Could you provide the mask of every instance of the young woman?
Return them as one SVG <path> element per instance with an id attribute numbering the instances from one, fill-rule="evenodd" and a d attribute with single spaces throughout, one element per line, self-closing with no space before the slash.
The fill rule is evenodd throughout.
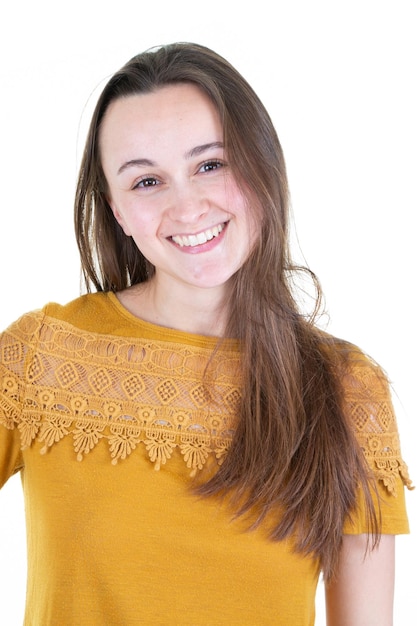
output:
<path id="1" fill-rule="evenodd" d="M 394 575 L 394 534 L 408 532 L 403 485 L 411 486 L 401 454 L 387 381 L 380 368 L 353 345 L 325 334 L 298 308 L 294 277 L 303 269 L 293 266 L 288 247 L 288 189 L 282 150 L 268 114 L 250 86 L 227 61 L 205 47 L 189 44 L 174 44 L 138 55 L 111 78 L 97 102 L 86 144 L 76 197 L 75 226 L 88 293 L 65 306 L 54 304 L 23 316 L 1 336 L 0 459 L 1 482 L 21 470 L 26 502 L 28 537 L 28 578 L 26 624 L 35 625 L 254 625 L 311 626 L 314 622 L 314 599 L 320 571 L 326 581 L 328 626 L 391 625 Z"/>

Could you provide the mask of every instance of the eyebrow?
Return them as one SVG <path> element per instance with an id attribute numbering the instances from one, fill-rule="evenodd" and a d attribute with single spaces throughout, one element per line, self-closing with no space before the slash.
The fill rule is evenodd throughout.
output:
<path id="1" fill-rule="evenodd" d="M 191 158 L 195 156 L 198 156 L 208 150 L 216 148 L 223 148 L 224 146 L 223 142 L 219 141 L 215 141 L 217 142 L 212 142 L 198 146 L 194 147 L 190 151 L 186 153 L 185 157 L 187 158 Z"/>
<path id="2" fill-rule="evenodd" d="M 207 151 L 212 149 L 219 148 L 224 148 L 224 143 L 220 141 L 216 141 L 197 146 L 193 148 L 185 154 L 185 158 L 189 159 L 198 156 Z M 127 161 L 121 165 L 116 174 L 119 175 L 127 169 L 131 167 L 153 167 L 157 164 L 155 162 L 149 159 L 145 158 L 140 158 Z"/>

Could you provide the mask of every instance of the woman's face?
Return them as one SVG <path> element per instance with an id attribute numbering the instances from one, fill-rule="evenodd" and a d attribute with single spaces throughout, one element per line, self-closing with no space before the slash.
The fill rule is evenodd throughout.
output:
<path id="1" fill-rule="evenodd" d="M 103 120 L 100 137 L 100 146 L 103 170 L 107 180 L 109 192 L 108 200 L 116 218 L 127 236 L 131 236 L 142 253 L 155 267 L 154 281 L 162 280 L 172 289 L 185 284 L 207 289 L 223 289 L 230 278 L 244 263 L 258 235 L 259 229 L 247 200 L 239 187 L 229 166 L 223 145 L 223 129 L 216 109 L 209 98 L 193 84 L 177 84 L 164 87 L 150 93 L 118 99 L 110 105 Z"/>

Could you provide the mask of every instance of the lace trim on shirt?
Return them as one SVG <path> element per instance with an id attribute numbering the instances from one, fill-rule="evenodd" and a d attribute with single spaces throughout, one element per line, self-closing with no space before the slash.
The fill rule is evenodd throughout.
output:
<path id="1" fill-rule="evenodd" d="M 390 494 L 397 496 L 397 478 L 401 477 L 403 484 L 412 489 L 412 482 L 409 476 L 407 466 L 403 460 L 401 454 L 399 435 L 387 380 L 378 366 L 356 349 L 351 358 L 350 372 L 345 378 L 345 395 L 346 407 L 353 423 L 356 437 L 372 472 L 376 479 L 382 482 Z"/>
<path id="2" fill-rule="evenodd" d="M 175 448 L 179 449 L 187 466 L 193 475 L 204 466 L 209 456 L 213 456 L 220 465 L 229 448 L 233 434 L 233 425 L 241 395 L 238 387 L 239 355 L 236 351 L 219 350 L 213 358 L 212 349 L 155 341 L 114 337 L 81 331 L 63 322 L 51 319 L 43 320 L 38 343 L 32 355 L 27 349 L 33 335 L 33 316 L 24 316 L 13 329 L 13 334 L 5 334 L 2 343 L 2 362 L 8 369 L 1 380 L 0 421 L 8 428 L 18 427 L 23 451 L 36 441 L 42 443 L 41 454 L 66 437 L 71 436 L 76 457 L 80 461 L 102 441 L 106 440 L 113 465 L 125 459 L 142 443 L 157 471 L 171 457 Z"/>
<path id="3" fill-rule="evenodd" d="M 4 367 L 0 372 L 0 423 L 10 429 L 18 428 L 23 451 L 37 441 L 42 455 L 65 438 L 71 437 L 76 458 L 80 461 L 103 442 L 107 442 L 111 462 L 115 464 L 126 459 L 141 443 L 157 471 L 171 458 L 177 447 L 193 476 L 211 457 L 221 464 L 230 446 L 233 435 L 237 409 L 241 399 L 239 384 L 239 357 L 237 352 L 219 349 L 213 356 L 212 349 L 168 342 L 109 336 L 79 330 L 64 322 L 34 314 L 22 317 L 2 339 L 0 357 Z M 407 486 L 411 486 L 406 466 L 401 457 L 397 427 L 386 381 L 368 359 L 358 353 L 345 380 L 346 404 L 356 435 L 371 469 L 394 496 L 399 475 Z M 39 335 L 35 347 L 33 340 L 35 330 Z"/>

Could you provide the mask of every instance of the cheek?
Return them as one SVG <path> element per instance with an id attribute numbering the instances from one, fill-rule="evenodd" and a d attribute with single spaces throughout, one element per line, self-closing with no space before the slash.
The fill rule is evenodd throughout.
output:
<path id="1" fill-rule="evenodd" d="M 128 204 L 124 203 L 125 204 L 120 206 L 122 207 L 119 212 L 120 220 L 118 220 L 125 232 L 129 230 L 129 235 L 134 237 L 152 234 L 155 230 L 156 226 L 156 221 L 154 213 L 146 209 L 146 207 L 133 203 Z"/>
<path id="2" fill-rule="evenodd" d="M 234 178 L 230 178 L 227 182 L 227 184 L 224 190 L 226 198 L 225 199 L 227 204 L 232 212 L 236 213 L 240 218 L 245 220 L 248 225 L 255 221 L 255 216 L 257 215 L 257 211 L 253 208 L 255 205 L 255 199 L 252 198 L 253 195 L 245 185 L 239 185 Z"/>
<path id="3" fill-rule="evenodd" d="M 117 194 L 111 193 L 112 194 L 107 196 L 106 200 L 112 212 L 115 219 L 124 232 L 126 236 L 131 236 L 132 234 L 130 227 L 129 213 L 127 212 L 125 207 L 121 199 Z"/>
<path id="4" fill-rule="evenodd" d="M 255 203 L 249 197 L 245 195 L 239 190 L 237 190 L 235 196 L 235 204 L 237 216 L 239 217 L 244 229 L 246 230 L 249 241 L 253 243 L 257 240 L 260 234 L 260 222 L 261 224 L 260 212 L 256 207 Z"/>
<path id="5" fill-rule="evenodd" d="M 146 214 L 137 210 L 130 217 L 129 226 L 132 236 L 137 246 L 141 251 L 154 249 L 159 239 L 163 239 L 162 226 L 155 216 Z"/>

